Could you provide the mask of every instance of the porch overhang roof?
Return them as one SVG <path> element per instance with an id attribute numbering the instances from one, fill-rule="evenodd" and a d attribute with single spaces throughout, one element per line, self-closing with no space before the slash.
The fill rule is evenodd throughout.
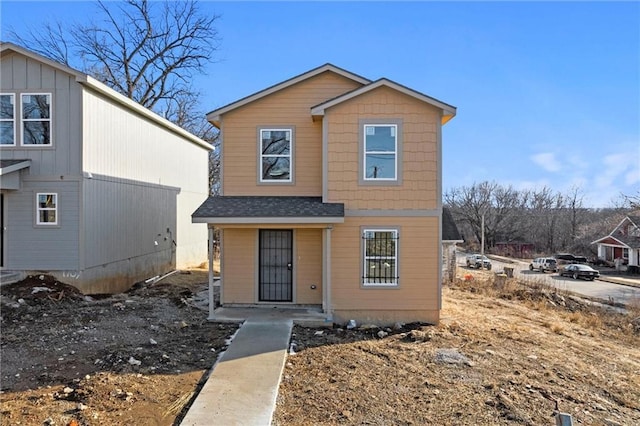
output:
<path id="1" fill-rule="evenodd" d="M 31 164 L 31 160 L 27 159 L 2 159 L 0 162 L 0 178 L 0 189 L 5 190 L 15 190 L 19 189 L 21 184 L 20 179 L 20 170 L 29 168 Z"/>
<path id="2" fill-rule="evenodd" d="M 12 173 L 25 168 L 30 167 L 31 161 L 30 159 L 2 159 L 0 162 L 0 176 L 4 176 L 10 173 Z"/>
<path id="3" fill-rule="evenodd" d="M 299 224 L 344 223 L 344 203 L 323 203 L 321 197 L 283 196 L 210 196 L 192 215 L 192 223 L 231 224 Z"/>
<path id="4" fill-rule="evenodd" d="M 629 248 L 629 246 L 625 243 L 619 239 L 610 235 L 607 236 L 592 242 L 591 244 L 602 244 L 612 246 L 627 248 Z M 613 240 L 613 243 L 608 241 Z"/>

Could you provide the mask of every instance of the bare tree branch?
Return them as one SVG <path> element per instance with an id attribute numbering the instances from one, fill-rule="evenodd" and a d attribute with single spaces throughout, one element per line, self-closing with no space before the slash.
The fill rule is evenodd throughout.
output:
<path id="1" fill-rule="evenodd" d="M 207 65 L 212 62 L 220 41 L 215 25 L 220 16 L 202 14 L 196 0 L 173 1 L 126 0 L 119 2 L 97 0 L 96 7 L 103 20 L 97 22 L 41 25 L 27 31 L 23 36 L 12 30 L 10 39 L 42 55 L 92 75 L 113 89 L 181 126 L 205 140 L 213 143 L 217 141 L 217 133 L 199 110 L 200 94 L 192 85 L 193 77 L 204 73 Z M 217 168 L 219 175 L 219 150 L 215 150 L 211 160 L 212 168 Z M 74 65 L 73 60 L 81 62 Z"/>

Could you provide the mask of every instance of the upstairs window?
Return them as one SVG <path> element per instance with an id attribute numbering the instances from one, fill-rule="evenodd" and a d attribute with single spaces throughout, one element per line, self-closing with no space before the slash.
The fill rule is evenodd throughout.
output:
<path id="1" fill-rule="evenodd" d="M 292 182 L 292 129 L 260 129 L 260 171 L 259 169 L 260 182 Z"/>
<path id="2" fill-rule="evenodd" d="M 57 213 L 58 209 L 58 195 L 55 193 L 37 193 L 37 214 L 36 225 L 58 225 L 58 217 Z"/>
<path id="3" fill-rule="evenodd" d="M 15 95 L 11 94 L 0 94 L 0 145 L 15 145 Z"/>
<path id="4" fill-rule="evenodd" d="M 363 286 L 397 286 L 399 281 L 398 272 L 397 256 L 398 252 L 398 230 L 394 229 L 381 229 L 371 230 L 365 229 L 362 234 L 363 244 Z"/>
<path id="5" fill-rule="evenodd" d="M 51 94 L 21 94 L 22 116 L 22 145 L 52 145 L 51 128 Z"/>
<path id="6" fill-rule="evenodd" d="M 393 181 L 397 180 L 397 153 L 398 143 L 397 138 L 398 126 L 394 124 L 366 124 L 364 127 L 364 162 L 363 179 L 366 181 Z"/>

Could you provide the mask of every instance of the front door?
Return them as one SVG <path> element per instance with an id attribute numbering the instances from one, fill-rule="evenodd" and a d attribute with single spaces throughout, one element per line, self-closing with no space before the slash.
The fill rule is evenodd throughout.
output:
<path id="1" fill-rule="evenodd" d="M 293 234 L 293 230 L 260 230 L 259 235 L 259 301 L 270 302 L 292 302 L 292 286 Z"/>

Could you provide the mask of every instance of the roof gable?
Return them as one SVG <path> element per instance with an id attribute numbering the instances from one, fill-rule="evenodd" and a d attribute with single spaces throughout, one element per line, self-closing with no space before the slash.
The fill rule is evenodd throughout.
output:
<path id="1" fill-rule="evenodd" d="M 449 241 L 464 242 L 461 236 L 451 213 L 449 209 L 443 206 L 442 215 L 442 241 Z"/>
<path id="2" fill-rule="evenodd" d="M 382 78 L 349 92 L 324 102 L 311 108 L 311 112 L 312 116 L 323 116 L 326 110 L 336 105 L 364 94 L 383 86 L 397 91 L 438 108 L 443 111 L 442 124 L 444 124 L 456 115 L 456 107 L 452 106 L 427 95 L 385 78 Z"/>
<path id="3" fill-rule="evenodd" d="M 640 229 L 640 217 L 636 216 L 626 216 L 612 231 L 609 235 L 612 236 L 616 234 L 617 233 L 622 233 L 621 229 L 622 229 L 625 224 L 628 223 L 634 227 L 632 228 Z"/>
<path id="4" fill-rule="evenodd" d="M 76 79 L 81 78 L 87 75 L 62 63 L 53 60 L 15 44 L 8 42 L 0 42 L 0 57 L 4 57 L 13 54 L 19 54 L 31 59 L 45 64 L 55 69 L 66 73 L 76 77 Z"/>
<path id="5" fill-rule="evenodd" d="M 210 112 L 206 115 L 208 121 L 219 127 L 220 120 L 222 115 L 228 112 L 265 97 L 271 94 L 279 91 L 325 72 L 332 72 L 364 85 L 370 83 L 370 80 L 328 63 L 274 85 L 217 109 Z"/>

